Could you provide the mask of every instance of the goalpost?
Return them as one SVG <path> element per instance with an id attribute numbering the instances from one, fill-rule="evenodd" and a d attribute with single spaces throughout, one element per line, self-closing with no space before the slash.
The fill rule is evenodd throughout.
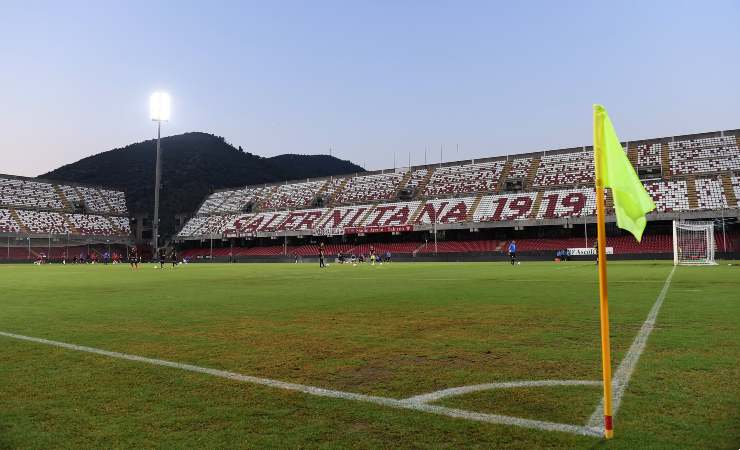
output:
<path id="1" fill-rule="evenodd" d="M 673 243 L 674 265 L 716 265 L 715 256 L 714 226 L 712 222 L 681 222 L 673 220 Z"/>

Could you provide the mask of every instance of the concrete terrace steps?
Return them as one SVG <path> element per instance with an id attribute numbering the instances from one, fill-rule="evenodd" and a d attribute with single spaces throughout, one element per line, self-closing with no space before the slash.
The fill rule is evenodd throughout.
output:
<path id="1" fill-rule="evenodd" d="M 264 209 L 265 205 L 269 202 L 274 194 L 279 190 L 282 185 L 281 184 L 277 184 L 272 188 L 266 196 L 257 203 L 257 205 L 260 210 Z"/>
<path id="2" fill-rule="evenodd" d="M 661 159 L 663 178 L 667 180 L 671 175 L 670 165 L 669 150 L 667 144 L 663 143 L 661 146 Z"/>
<path id="3" fill-rule="evenodd" d="M 628 158 L 632 164 L 635 169 L 638 167 L 638 159 L 639 161 L 637 147 L 629 147 L 628 145 L 627 154 Z"/>
<path id="4" fill-rule="evenodd" d="M 333 193 L 330 199 L 328 200 L 327 205 L 328 207 L 332 207 L 336 206 L 336 201 L 340 194 L 343 192 L 351 177 L 346 177 L 344 178 L 343 178 L 340 184 L 337 188 Z"/>
<path id="5" fill-rule="evenodd" d="M 111 228 L 115 234 L 123 234 L 122 230 L 118 227 L 114 221 L 108 216 L 104 216 L 111 226 Z"/>
<path id="6" fill-rule="evenodd" d="M 689 176 L 686 178 L 687 190 L 687 194 L 689 205 L 691 209 L 698 209 L 699 207 L 698 197 L 696 189 L 696 176 Z"/>
<path id="7" fill-rule="evenodd" d="M 395 197 L 397 200 L 400 196 L 400 194 L 401 190 L 405 188 L 408 184 L 412 177 L 413 173 L 414 172 L 410 169 L 406 171 L 404 175 L 396 189 L 395 193 Z"/>
<path id="8" fill-rule="evenodd" d="M 412 214 L 409 221 L 407 222 L 410 224 L 414 224 L 418 218 L 426 203 L 426 201 L 421 201 L 417 208 L 416 209 Z"/>
<path id="9" fill-rule="evenodd" d="M 532 188 L 533 183 L 541 163 L 541 159 L 538 157 L 533 157 L 530 167 L 524 181 L 523 190 L 530 191 Z"/>
<path id="10" fill-rule="evenodd" d="M 316 193 L 316 196 L 319 196 L 323 194 L 328 189 L 334 179 L 330 178 L 325 181 L 325 182 L 321 187 Z"/>
<path id="11" fill-rule="evenodd" d="M 67 227 L 71 230 L 73 234 L 80 234 L 80 230 L 73 224 L 66 214 L 62 214 L 64 220 Z"/>
<path id="12" fill-rule="evenodd" d="M 71 204 L 64 193 L 58 185 L 54 184 L 53 188 L 55 192 L 59 197 L 62 203 L 65 210 L 72 211 L 73 209 Z"/>
<path id="13" fill-rule="evenodd" d="M 99 188 L 96 188 L 96 191 L 100 196 L 105 204 L 108 210 L 109 215 L 110 214 L 114 214 L 116 213 L 106 197 Z"/>
<path id="14" fill-rule="evenodd" d="M 529 217 L 534 218 L 536 218 L 540 208 L 544 192 L 543 189 L 538 189 L 537 192 L 536 198 L 532 207 L 532 212 L 531 212 Z"/>
<path id="15" fill-rule="evenodd" d="M 432 177 L 435 171 L 435 167 L 427 167 L 427 174 L 417 187 L 415 198 L 420 199 L 424 197 L 424 192 Z"/>
<path id="16" fill-rule="evenodd" d="M 364 226 L 367 220 L 375 209 L 376 209 L 377 205 L 378 204 L 373 204 L 366 212 L 363 216 L 362 219 L 354 226 Z"/>
<path id="17" fill-rule="evenodd" d="M 29 228 L 25 225 L 18 214 L 14 208 L 10 208 L 12 209 L 9 209 L 11 217 L 15 220 L 19 227 L 21 231 L 25 232 L 26 233 L 30 233 L 30 232 Z"/>
<path id="18" fill-rule="evenodd" d="M 512 166 L 512 161 L 508 159 L 505 163 L 503 168 L 499 176 L 499 179 L 494 193 L 498 194 L 503 191 L 506 185 L 507 178 Z"/>
<path id="19" fill-rule="evenodd" d="M 606 213 L 609 214 L 613 214 L 614 206 L 614 202 L 612 193 L 611 189 L 605 189 L 605 205 Z"/>
<path id="20" fill-rule="evenodd" d="M 473 222 L 475 212 L 476 212 L 481 202 L 484 195 L 484 193 L 478 193 L 475 198 L 470 208 L 466 217 L 467 222 Z"/>
<path id="21" fill-rule="evenodd" d="M 727 200 L 729 206 L 732 207 L 738 206 L 738 200 L 734 192 L 734 191 L 731 179 L 731 175 L 726 174 L 721 176 L 722 183 L 725 196 Z"/>

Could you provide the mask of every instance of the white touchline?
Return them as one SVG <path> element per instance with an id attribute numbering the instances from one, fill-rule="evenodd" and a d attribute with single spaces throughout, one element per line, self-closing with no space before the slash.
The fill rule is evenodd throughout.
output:
<path id="1" fill-rule="evenodd" d="M 595 437 L 599 437 L 602 433 L 585 426 L 558 423 L 494 414 L 480 413 L 417 402 L 334 390 L 264 378 L 245 375 L 237 373 L 187 364 L 111 351 L 11 333 L 0 331 L 0 336 L 48 345 L 120 359 L 185 370 L 243 382 L 299 392 L 316 396 L 337 398 L 371 403 L 395 408 L 413 410 L 436 414 L 451 417 L 495 424 L 510 425 L 548 431 L 557 431 Z"/>
<path id="2" fill-rule="evenodd" d="M 612 389 L 614 393 L 612 412 L 613 418 L 617 414 L 621 401 L 638 361 L 646 346 L 647 341 L 654 328 L 657 316 L 668 291 L 676 266 L 674 266 L 665 281 L 663 287 L 658 296 L 640 330 L 635 338 L 626 355 L 617 369 L 612 379 Z M 586 426 L 593 429 L 601 429 L 603 421 L 604 405 L 602 400 L 587 422 Z"/>

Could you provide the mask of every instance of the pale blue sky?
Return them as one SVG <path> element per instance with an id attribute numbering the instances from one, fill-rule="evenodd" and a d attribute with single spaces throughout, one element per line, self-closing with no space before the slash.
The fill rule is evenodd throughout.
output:
<path id="1" fill-rule="evenodd" d="M 163 128 L 166 135 L 198 130 L 218 134 L 254 153 L 267 156 L 283 153 L 325 153 L 331 145 L 335 155 L 374 169 L 392 167 L 395 152 L 400 162 L 422 163 L 426 146 L 430 162 L 437 161 L 442 144 L 445 161 L 589 144 L 591 137 L 591 103 L 600 102 L 608 107 L 622 140 L 740 127 L 740 5 L 739 1 L 529 2 L 460 1 L 268 2 L 28 2 L 0 1 L 0 148 L 3 154 L 0 172 L 33 176 L 88 155 L 155 136 L 155 127 L 148 119 L 148 95 L 155 89 L 167 89 L 173 97 L 173 119 Z"/>

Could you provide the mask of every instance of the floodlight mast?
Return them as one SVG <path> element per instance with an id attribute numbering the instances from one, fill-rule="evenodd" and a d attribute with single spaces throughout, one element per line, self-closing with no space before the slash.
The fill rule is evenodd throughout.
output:
<path id="1" fill-rule="evenodd" d="M 170 98 L 168 94 L 163 92 L 155 92 L 150 99 L 150 114 L 152 121 L 157 121 L 157 141 L 156 152 L 155 175 L 154 208 L 154 215 L 152 225 L 152 246 L 155 258 L 159 258 L 158 236 L 159 238 L 159 199 L 161 180 L 161 123 L 170 119 Z"/>

